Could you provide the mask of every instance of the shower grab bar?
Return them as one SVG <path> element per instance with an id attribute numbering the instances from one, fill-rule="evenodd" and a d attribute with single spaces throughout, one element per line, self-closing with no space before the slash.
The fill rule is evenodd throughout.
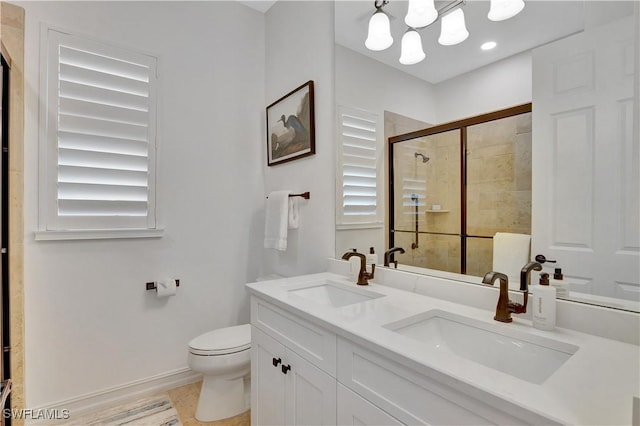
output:
<path id="1" fill-rule="evenodd" d="M 418 198 L 416 194 L 412 194 L 411 197 L 412 201 L 414 201 L 415 207 L 415 241 L 411 246 L 411 247 L 414 251 L 416 249 L 420 246 L 418 245 L 419 239 L 419 219 L 418 202 Z"/>

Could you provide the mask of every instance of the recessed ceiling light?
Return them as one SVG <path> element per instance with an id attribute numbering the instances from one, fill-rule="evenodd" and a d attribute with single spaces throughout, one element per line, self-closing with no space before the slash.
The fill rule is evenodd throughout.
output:
<path id="1" fill-rule="evenodd" d="M 493 41 L 489 41 L 482 44 L 481 47 L 482 50 L 490 50 L 496 47 L 497 45 L 497 43 Z"/>

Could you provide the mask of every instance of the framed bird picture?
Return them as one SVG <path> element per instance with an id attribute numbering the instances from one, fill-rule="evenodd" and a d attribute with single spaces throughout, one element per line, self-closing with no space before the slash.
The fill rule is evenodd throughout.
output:
<path id="1" fill-rule="evenodd" d="M 267 129 L 267 160 L 268 166 L 272 166 L 315 154 L 314 92 L 314 86 L 313 81 L 309 81 L 266 107 Z"/>

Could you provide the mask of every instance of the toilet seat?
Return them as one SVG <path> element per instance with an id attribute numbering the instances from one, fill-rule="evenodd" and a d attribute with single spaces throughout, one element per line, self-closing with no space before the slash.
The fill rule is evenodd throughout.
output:
<path id="1" fill-rule="evenodd" d="M 250 324 L 240 325 L 218 329 L 208 332 L 196 337 L 189 342 L 189 352 L 195 355 L 210 356 L 232 354 L 250 349 L 251 345 L 251 328 Z"/>

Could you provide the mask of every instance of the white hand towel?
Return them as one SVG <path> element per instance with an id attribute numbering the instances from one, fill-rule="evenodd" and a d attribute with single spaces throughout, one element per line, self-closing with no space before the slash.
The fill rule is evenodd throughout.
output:
<path id="1" fill-rule="evenodd" d="M 524 234 L 502 233 L 496 233 L 493 239 L 493 271 L 504 273 L 509 277 L 509 288 L 519 288 L 519 278 L 521 269 L 529 262 L 530 256 L 530 246 L 531 236 Z"/>
<path id="2" fill-rule="evenodd" d="M 266 201 L 265 224 L 265 229 L 264 248 L 272 248 L 281 251 L 285 251 L 287 247 L 287 236 L 289 209 L 289 197 L 290 191 L 275 191 L 270 193 Z"/>
<path id="3" fill-rule="evenodd" d="M 288 229 L 299 229 L 299 197 L 289 197 L 288 204 Z"/>

